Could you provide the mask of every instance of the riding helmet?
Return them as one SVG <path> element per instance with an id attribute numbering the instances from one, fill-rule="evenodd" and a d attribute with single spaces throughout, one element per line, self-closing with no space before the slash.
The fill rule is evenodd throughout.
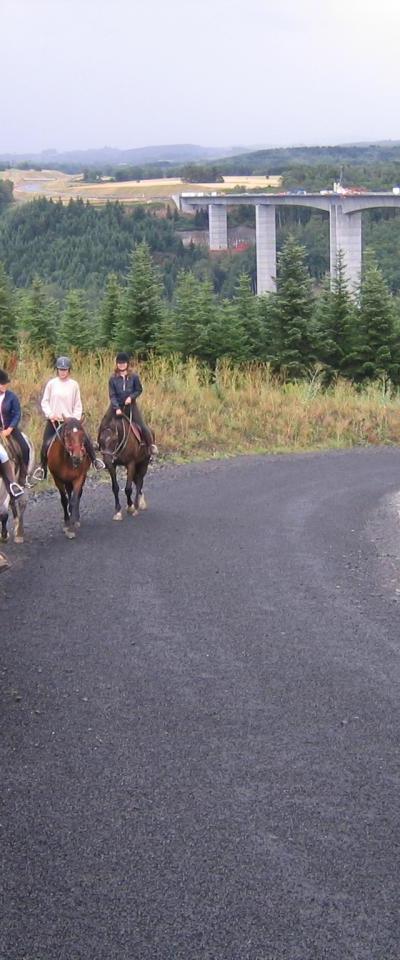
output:
<path id="1" fill-rule="evenodd" d="M 55 365 L 57 370 L 70 370 L 72 365 L 70 358 L 67 356 L 61 356 L 57 358 L 56 363 Z"/>
<path id="2" fill-rule="evenodd" d="M 1 369 L 0 370 L 0 385 L 4 385 L 10 382 L 10 378 L 7 373 L 7 372 Z"/>
<path id="3" fill-rule="evenodd" d="M 130 357 L 128 353 L 124 352 L 119 352 L 116 356 L 116 363 L 129 363 Z"/>

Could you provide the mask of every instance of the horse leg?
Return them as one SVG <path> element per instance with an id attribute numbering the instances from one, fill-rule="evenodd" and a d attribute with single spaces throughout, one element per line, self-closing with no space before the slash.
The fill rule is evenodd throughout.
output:
<path id="1" fill-rule="evenodd" d="M 138 464 L 136 468 L 135 484 L 136 488 L 136 494 L 134 504 L 136 510 L 143 510 L 147 509 L 147 504 L 142 492 L 144 479 L 147 472 L 149 461 L 147 457 L 146 460 Z"/>
<path id="2" fill-rule="evenodd" d="M 4 506 L 0 515 L 0 524 L 1 528 L 0 539 L 3 542 L 7 542 L 9 538 L 8 531 L 8 522 L 9 516 L 8 511 Z"/>
<path id="3" fill-rule="evenodd" d="M 54 477 L 54 480 L 60 494 L 61 502 L 64 514 L 64 531 L 68 526 L 70 521 L 69 508 L 69 498 L 68 498 L 64 482 Z"/>
<path id="4" fill-rule="evenodd" d="M 116 467 L 114 463 L 110 463 L 112 464 L 107 464 L 107 468 L 110 474 L 113 492 L 115 500 L 115 513 L 112 520 L 118 521 L 122 520 L 122 511 L 120 502 L 119 497 L 119 487 L 116 474 Z"/>
<path id="5" fill-rule="evenodd" d="M 15 506 L 16 512 L 14 515 L 15 520 L 14 527 L 14 542 L 19 544 L 24 542 L 24 529 L 23 520 L 28 498 L 25 492 L 16 502 Z"/>
<path id="6" fill-rule="evenodd" d="M 127 477 L 125 489 L 125 492 L 127 500 L 127 513 L 132 516 L 136 515 L 137 511 L 135 506 L 132 503 L 132 486 L 135 474 L 136 466 L 135 462 L 131 461 L 127 466 Z"/>
<path id="7" fill-rule="evenodd" d="M 75 527 L 79 526 L 79 502 L 83 487 L 84 479 L 80 475 L 71 486 L 72 488 L 71 493 L 68 489 L 69 496 L 70 514 L 68 527 L 65 532 L 68 539 L 74 539 L 76 536 Z"/>

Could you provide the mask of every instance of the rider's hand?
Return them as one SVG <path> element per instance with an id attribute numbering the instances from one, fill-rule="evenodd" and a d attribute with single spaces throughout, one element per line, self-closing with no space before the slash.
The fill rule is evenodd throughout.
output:
<path id="1" fill-rule="evenodd" d="M 50 417 L 50 420 L 53 425 L 56 423 L 61 423 L 63 420 L 63 418 L 59 416 L 57 417 Z"/>
<path id="2" fill-rule="evenodd" d="M 5 439 L 13 432 L 13 428 L 11 427 L 5 428 L 2 432 L 1 436 Z"/>
<path id="3" fill-rule="evenodd" d="M 115 410 L 117 416 L 122 416 L 122 410 L 119 408 L 117 408 L 116 411 Z"/>
<path id="4" fill-rule="evenodd" d="M 128 396 L 125 401 L 125 405 L 130 405 L 132 401 L 130 396 L 129 398 Z"/>

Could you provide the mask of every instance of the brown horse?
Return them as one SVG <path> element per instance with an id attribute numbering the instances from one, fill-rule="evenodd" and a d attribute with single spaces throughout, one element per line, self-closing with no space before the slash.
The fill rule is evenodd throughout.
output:
<path id="1" fill-rule="evenodd" d="M 146 509 L 146 502 L 142 492 L 143 484 L 150 460 L 150 456 L 147 444 L 142 440 L 139 428 L 124 414 L 120 416 L 106 414 L 100 426 L 98 436 L 98 444 L 106 466 L 110 474 L 115 501 L 115 513 L 113 519 L 117 521 L 122 520 L 122 511 L 119 496 L 119 487 L 117 479 L 117 466 L 126 467 L 127 473 L 125 491 L 127 502 L 127 513 L 132 516 L 136 515 L 138 511 Z M 137 491 L 132 504 L 132 486 L 134 482 Z"/>
<path id="2" fill-rule="evenodd" d="M 27 469 L 23 462 L 22 452 L 18 443 L 10 435 L 5 443 L 10 461 L 13 467 L 15 481 L 24 485 L 25 493 L 17 498 L 8 495 L 4 483 L 0 478 L 0 540 L 5 543 L 9 538 L 8 530 L 9 506 L 14 519 L 14 528 L 13 532 L 14 542 L 18 544 L 24 542 L 24 514 L 28 500 L 28 486 L 33 485 L 29 481 L 25 487 Z M 31 441 L 25 437 L 30 452 L 28 470 L 29 474 L 33 470 L 35 458 L 35 451 Z"/>
<path id="3" fill-rule="evenodd" d="M 85 446 L 85 432 L 77 419 L 66 419 L 58 429 L 49 447 L 47 458 L 48 466 L 60 494 L 64 515 L 64 531 L 68 539 L 73 539 L 76 535 L 75 528 L 80 527 L 80 518 L 79 507 L 84 485 L 91 461 Z"/>

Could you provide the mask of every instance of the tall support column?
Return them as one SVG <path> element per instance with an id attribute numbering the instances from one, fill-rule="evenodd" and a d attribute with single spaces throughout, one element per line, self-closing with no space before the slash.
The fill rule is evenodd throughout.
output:
<path id="1" fill-rule="evenodd" d="M 257 267 L 257 294 L 276 291 L 276 232 L 275 207 L 271 205 L 260 204 L 256 204 L 256 245 Z"/>
<path id="2" fill-rule="evenodd" d="M 209 204 L 209 242 L 210 250 L 220 250 L 227 249 L 228 244 L 227 237 L 227 209 L 225 205 Z"/>
<path id="3" fill-rule="evenodd" d="M 362 261 L 362 224 L 360 211 L 348 214 L 343 212 L 343 207 L 341 203 L 333 203 L 330 210 L 330 262 L 331 284 L 336 275 L 337 256 L 340 250 L 343 254 L 345 271 L 351 292 L 354 293 L 360 281 Z"/>

